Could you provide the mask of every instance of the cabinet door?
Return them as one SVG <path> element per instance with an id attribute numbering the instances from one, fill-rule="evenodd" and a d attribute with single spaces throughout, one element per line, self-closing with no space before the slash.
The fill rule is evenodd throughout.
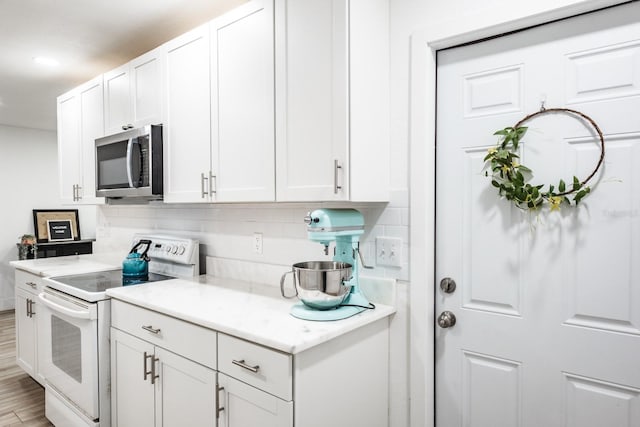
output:
<path id="1" fill-rule="evenodd" d="M 216 201 L 275 201 L 274 92 L 274 65 L 273 0 L 254 0 L 214 20 L 211 25 L 212 87 L 212 167 L 215 178 Z"/>
<path id="2" fill-rule="evenodd" d="M 16 363 L 31 376 L 35 378 L 36 374 L 36 318 L 29 315 L 29 307 L 36 296 L 19 288 L 16 288 L 15 323 L 16 321 Z"/>
<path id="3" fill-rule="evenodd" d="M 103 83 L 102 76 L 101 76 L 85 84 L 78 89 L 80 100 L 80 131 L 81 139 L 80 143 L 81 171 L 81 182 L 79 183 L 78 196 L 78 202 L 86 204 L 95 204 L 104 203 L 104 198 L 98 198 L 95 194 L 96 190 L 95 161 L 95 139 L 104 136 Z"/>
<path id="4" fill-rule="evenodd" d="M 133 126 L 139 127 L 151 124 L 162 124 L 162 72 L 163 66 L 161 53 L 163 49 L 157 48 L 133 60 L 129 63 L 130 67 L 130 97 Z"/>
<path id="5" fill-rule="evenodd" d="M 77 186 L 80 185 L 80 166 L 81 162 L 80 155 L 81 140 L 80 131 L 80 99 L 76 90 L 58 97 L 57 102 L 58 160 L 59 170 L 60 197 L 63 204 L 73 204 L 77 198 Z"/>
<path id="6" fill-rule="evenodd" d="M 349 200 L 349 172 L 348 143 L 349 139 L 348 46 L 348 0 L 276 0 L 275 20 L 276 70 L 276 142 L 277 175 L 276 196 L 278 201 Z"/>
<path id="7" fill-rule="evenodd" d="M 130 94 L 130 82 L 129 65 L 126 64 L 104 74 L 104 121 L 105 133 L 108 135 L 123 131 L 123 127 L 134 126 L 131 119 Z"/>
<path id="8" fill-rule="evenodd" d="M 220 399 L 220 406 L 224 408 L 220 414 L 219 427 L 244 427 L 249 426 L 272 427 L 293 427 L 293 402 L 287 402 L 276 397 L 223 374 L 219 372 L 218 377 L 219 388 L 221 386 Z"/>
<path id="9" fill-rule="evenodd" d="M 154 347 L 150 344 L 133 336 L 111 327 L 111 395 L 112 425 L 123 427 L 135 426 L 140 427 L 153 427 L 155 423 L 154 398 L 154 385 L 151 384 L 150 377 L 145 378 L 145 369 L 150 372 L 153 361 Z"/>
<path id="10" fill-rule="evenodd" d="M 165 114 L 163 134 L 165 143 L 164 158 L 165 162 L 164 175 L 164 201 L 169 202 L 210 202 L 212 194 L 209 190 L 211 130 L 210 87 L 210 38 L 208 25 L 204 25 L 165 44 L 164 110 Z"/>
<path id="11" fill-rule="evenodd" d="M 159 377 L 156 381 L 156 417 L 158 426 L 169 427 L 184 427 L 188 426 L 199 427 L 216 427 L 216 372 L 192 361 L 156 346 L 156 356 L 159 361 L 157 367 Z"/>

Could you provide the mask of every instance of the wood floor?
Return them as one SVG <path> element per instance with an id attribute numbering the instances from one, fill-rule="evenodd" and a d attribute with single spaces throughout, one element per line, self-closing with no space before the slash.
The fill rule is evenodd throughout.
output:
<path id="1" fill-rule="evenodd" d="M 44 388 L 23 371 L 15 362 L 15 314 L 12 310 L 0 312 L 0 427 L 9 426 L 27 426 L 31 427 L 52 426 L 44 416 Z"/>

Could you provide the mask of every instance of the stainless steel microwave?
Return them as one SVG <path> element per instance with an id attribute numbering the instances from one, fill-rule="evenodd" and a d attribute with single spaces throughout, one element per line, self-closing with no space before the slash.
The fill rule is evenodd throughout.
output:
<path id="1" fill-rule="evenodd" d="M 136 197 L 151 199 L 161 199 L 163 192 L 163 182 L 162 125 L 150 125 L 132 129 L 117 134 L 95 139 L 96 179 L 96 197 L 118 198 Z"/>

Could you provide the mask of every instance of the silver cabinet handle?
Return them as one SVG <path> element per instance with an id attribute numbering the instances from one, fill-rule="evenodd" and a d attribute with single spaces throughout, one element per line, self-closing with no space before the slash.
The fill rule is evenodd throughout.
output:
<path id="1" fill-rule="evenodd" d="M 209 195 L 212 196 L 216 193 L 216 186 L 217 182 L 216 175 L 213 175 L 211 171 L 209 173 Z M 215 179 L 215 183 L 214 185 L 214 181 Z"/>
<path id="2" fill-rule="evenodd" d="M 36 283 L 32 282 L 26 282 L 26 285 L 30 286 L 31 288 L 36 289 L 37 285 Z"/>
<path id="3" fill-rule="evenodd" d="M 159 360 L 159 358 L 156 358 L 153 354 L 149 354 L 145 351 L 143 354 L 143 380 L 146 381 L 148 376 L 151 375 L 151 384 L 155 384 L 155 380 L 159 378 L 159 376 L 156 372 L 156 367 L 155 369 L 156 364 Z M 151 359 L 151 367 L 148 371 L 147 363 L 147 359 Z"/>
<path id="4" fill-rule="evenodd" d="M 339 170 L 343 168 L 342 167 L 339 163 L 338 159 L 334 159 L 334 194 L 338 194 L 339 191 L 342 190 L 342 185 L 341 187 L 338 183 L 339 176 L 338 178 L 339 172 Z"/>
<path id="5" fill-rule="evenodd" d="M 207 196 L 207 192 L 205 190 L 205 180 L 208 180 L 208 177 L 205 177 L 204 173 L 201 173 L 201 198 L 205 198 Z"/>
<path id="6" fill-rule="evenodd" d="M 26 300 L 26 316 L 30 318 L 31 317 L 31 301 L 28 297 Z"/>
<path id="7" fill-rule="evenodd" d="M 156 363 L 159 362 L 159 358 L 153 357 L 152 356 L 151 375 L 151 382 L 152 386 L 157 381 L 155 380 L 159 378 L 159 374 L 156 373 Z"/>
<path id="8" fill-rule="evenodd" d="M 224 410 L 225 408 L 222 406 L 220 406 L 220 397 L 219 393 L 224 390 L 224 387 L 217 386 L 216 395 L 216 419 L 219 419 L 220 417 L 220 412 Z"/>
<path id="9" fill-rule="evenodd" d="M 259 365 L 252 366 L 247 364 L 246 364 L 244 359 L 240 360 L 232 360 L 232 363 L 235 365 L 250 371 L 256 374 L 259 370 Z"/>
<path id="10" fill-rule="evenodd" d="M 148 325 L 150 326 L 142 326 L 142 330 L 143 329 L 147 331 L 157 335 L 158 334 L 161 332 L 161 329 L 159 328 L 156 329 L 151 326 L 153 325 Z"/>
<path id="11" fill-rule="evenodd" d="M 147 359 L 152 359 L 153 362 L 153 355 L 148 355 L 146 351 L 145 351 L 143 355 L 143 380 L 146 381 L 149 375 L 153 375 L 153 371 L 148 371 L 147 363 Z"/>
<path id="12" fill-rule="evenodd" d="M 73 201 L 77 201 L 77 184 L 74 184 L 72 188 L 73 188 L 72 195 L 72 199 Z"/>

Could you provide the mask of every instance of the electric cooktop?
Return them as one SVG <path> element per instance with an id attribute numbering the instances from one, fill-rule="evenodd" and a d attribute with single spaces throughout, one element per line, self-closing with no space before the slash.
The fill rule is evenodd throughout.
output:
<path id="1" fill-rule="evenodd" d="M 105 293 L 106 289 L 124 286 L 122 274 L 122 269 L 112 270 L 63 276 L 51 277 L 47 279 L 48 286 L 76 297 L 91 302 L 106 299 Z M 173 279 L 174 277 L 157 273 L 149 272 L 147 280 L 136 282 L 139 283 L 152 282 Z M 126 284 L 130 286 L 136 284 Z"/>

